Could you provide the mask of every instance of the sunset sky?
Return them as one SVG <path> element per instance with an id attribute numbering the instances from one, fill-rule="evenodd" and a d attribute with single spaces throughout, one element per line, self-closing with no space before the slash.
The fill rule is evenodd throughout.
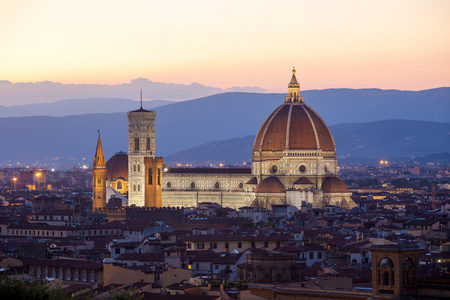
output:
<path id="1" fill-rule="evenodd" d="M 154 81 L 189 84 L 195 82 L 214 87 L 257 86 L 272 92 L 285 92 L 291 70 L 295 65 L 302 89 L 347 88 L 372 88 L 416 90 L 450 86 L 450 1 L 446 0 L 330 1 L 185 1 L 118 1 L 0 0 L 0 80 L 23 82 L 53 81 L 67 83 L 119 84 L 141 77 Z"/>

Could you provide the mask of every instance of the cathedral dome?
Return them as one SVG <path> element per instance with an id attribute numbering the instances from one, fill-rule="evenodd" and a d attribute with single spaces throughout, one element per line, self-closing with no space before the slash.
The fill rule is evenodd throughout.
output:
<path id="1" fill-rule="evenodd" d="M 115 179 L 122 178 L 126 180 L 128 180 L 128 157 L 127 153 L 121 151 L 117 153 L 108 160 L 106 164 L 107 171 L 106 176 L 107 179 Z"/>
<path id="2" fill-rule="evenodd" d="M 335 152 L 336 150 L 333 138 L 326 124 L 316 112 L 303 102 L 303 98 L 300 95 L 300 87 L 295 76 L 295 71 L 294 69 L 291 81 L 288 87 L 288 95 L 285 99 L 284 103 L 272 112 L 262 125 L 255 139 L 253 150 L 254 152 L 296 150 L 318 150 Z"/>
<path id="3" fill-rule="evenodd" d="M 322 185 L 322 189 L 323 193 L 348 193 L 350 192 L 347 186 L 343 181 L 336 177 L 329 177 L 324 180 L 324 181 Z"/>
<path id="4" fill-rule="evenodd" d="M 257 186 L 255 190 L 256 193 L 283 193 L 286 191 L 285 190 L 283 185 L 278 178 L 274 177 L 268 177 L 261 181 Z"/>

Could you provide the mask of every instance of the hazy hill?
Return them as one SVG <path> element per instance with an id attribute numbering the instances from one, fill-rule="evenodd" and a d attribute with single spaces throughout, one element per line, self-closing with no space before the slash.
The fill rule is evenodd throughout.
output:
<path id="1" fill-rule="evenodd" d="M 326 121 L 330 125 L 352 122 L 364 122 L 391 119 L 403 119 L 429 121 L 446 122 L 450 121 L 449 115 L 450 107 L 450 88 L 438 88 L 421 91 L 408 91 L 369 89 L 333 89 L 302 91 L 305 102 L 316 110 Z M 0 106 L 0 117 L 27 116 L 47 115 L 52 116 L 63 116 L 80 114 L 125 112 L 139 107 L 139 102 L 121 98 L 96 98 L 92 99 L 86 99 L 64 100 L 56 102 L 15 106 Z M 231 93 L 224 93 L 188 101 L 188 106 L 182 106 L 188 109 L 185 113 L 197 113 L 192 110 L 198 110 L 198 105 L 209 106 L 208 110 L 217 114 L 223 114 L 231 111 L 234 114 L 243 114 L 267 117 L 266 111 L 271 111 L 283 102 L 285 94 Z M 144 101 L 144 107 L 148 109 L 174 102 L 162 100 Z M 199 112 L 202 113 L 204 109 L 200 108 Z M 180 101 L 173 104 L 180 105 Z"/>
<path id="2" fill-rule="evenodd" d="M 120 98 L 94 98 L 90 99 L 73 99 L 63 100 L 52 103 L 46 103 L 22 105 L 4 106 L 0 106 L 0 117 L 42 116 L 66 116 L 93 113 L 107 113 L 124 112 L 139 108 L 141 102 L 132 100 Z M 147 109 L 152 109 L 156 107 L 172 103 L 172 101 L 164 100 L 153 100 L 151 101 L 144 101 L 143 104 Z"/>
<path id="3" fill-rule="evenodd" d="M 225 93 L 193 100 L 174 103 L 154 108 L 157 113 L 156 128 L 156 154 L 164 156 L 213 141 L 219 141 L 255 135 L 265 119 L 285 99 L 283 94 L 229 93 Z M 107 157 L 113 156 L 114 152 L 122 150 L 127 151 L 127 126 L 126 109 L 120 108 L 121 113 L 94 114 L 60 117 L 22 117 L 0 118 L 0 161 L 11 160 L 32 160 L 45 158 L 66 156 L 91 158 L 95 150 L 98 128 L 101 132 L 104 151 Z M 340 123 L 362 123 L 387 119 L 414 119 L 429 121 L 449 122 L 450 88 L 437 89 L 415 92 L 372 90 L 349 90 L 345 89 L 302 92 L 305 102 L 318 112 L 329 125 Z M 384 134 L 377 139 L 375 144 L 364 140 L 364 136 L 354 135 L 363 142 L 356 144 L 353 140 L 353 132 L 343 124 L 344 137 L 348 136 L 351 147 L 362 147 L 360 153 L 370 155 L 371 148 L 384 147 L 395 149 L 394 141 L 406 146 L 414 145 L 414 138 L 409 144 L 402 140 L 388 139 L 388 132 L 393 130 L 393 126 L 385 128 Z M 93 111 L 97 101 L 80 103 L 79 108 Z M 101 104 L 105 112 L 112 107 L 120 106 Z M 410 154 L 423 150 L 410 150 L 402 148 L 405 153 Z M 340 132 L 333 133 L 339 146 Z M 47 105 L 46 111 L 53 111 L 52 106 L 60 102 Z M 346 151 L 344 144 L 338 153 L 354 153 Z M 72 110 L 79 109 L 75 100 Z M 424 134 L 430 130 L 424 127 Z M 436 152 L 446 151 L 447 147 Z"/>
<path id="4" fill-rule="evenodd" d="M 329 126 L 336 143 L 338 157 L 351 159 L 355 158 L 378 159 L 415 157 L 428 155 L 450 150 L 450 123 L 444 123 L 404 120 L 389 120 L 375 122 L 344 124 Z M 166 156 L 165 161 L 169 163 L 184 162 L 197 163 L 215 161 L 220 161 L 232 163 L 251 161 L 252 149 L 255 136 L 248 136 L 243 138 L 238 138 L 222 141 L 211 142 Z"/>

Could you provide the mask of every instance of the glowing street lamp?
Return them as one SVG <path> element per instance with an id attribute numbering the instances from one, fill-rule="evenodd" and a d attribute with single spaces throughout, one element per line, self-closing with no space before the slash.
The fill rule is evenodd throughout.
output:
<path id="1" fill-rule="evenodd" d="M 39 190 L 40 178 L 42 174 L 39 172 L 35 174 L 37 178 L 37 190 Z"/>
<path id="2" fill-rule="evenodd" d="M 16 183 L 18 178 L 14 177 L 13 180 L 14 187 L 14 191 L 16 191 Z"/>

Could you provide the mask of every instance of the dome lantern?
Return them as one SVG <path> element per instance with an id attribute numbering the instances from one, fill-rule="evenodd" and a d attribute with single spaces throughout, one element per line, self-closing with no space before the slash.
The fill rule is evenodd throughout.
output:
<path id="1" fill-rule="evenodd" d="M 285 98 L 285 103 L 302 103 L 303 99 L 300 95 L 300 86 L 296 78 L 295 74 L 296 72 L 295 67 L 293 67 L 291 80 L 288 86 L 288 94 Z"/>

